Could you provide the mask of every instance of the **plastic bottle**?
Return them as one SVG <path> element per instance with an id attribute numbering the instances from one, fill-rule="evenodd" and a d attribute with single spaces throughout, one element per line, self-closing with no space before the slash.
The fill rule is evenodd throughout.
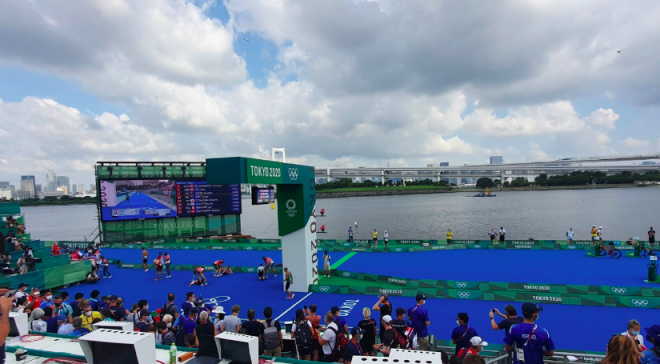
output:
<path id="1" fill-rule="evenodd" d="M 177 348 L 174 342 L 172 344 L 169 351 L 169 364 L 176 364 L 177 356 Z"/>

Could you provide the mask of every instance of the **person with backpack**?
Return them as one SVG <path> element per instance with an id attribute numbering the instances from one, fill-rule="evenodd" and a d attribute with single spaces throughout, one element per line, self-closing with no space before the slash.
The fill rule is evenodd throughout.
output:
<path id="1" fill-rule="evenodd" d="M 482 351 L 484 346 L 488 346 L 488 343 L 478 336 L 470 338 L 470 347 L 466 348 L 462 348 L 459 352 L 456 358 L 457 358 L 459 362 L 462 362 L 464 358 L 468 355 L 478 355 Z"/>
<path id="2" fill-rule="evenodd" d="M 397 334 L 395 330 L 391 327 L 392 318 L 388 314 L 382 318 L 381 329 L 383 332 L 382 336 L 382 340 L 380 344 L 375 344 L 373 347 L 376 352 L 382 353 L 385 357 L 389 357 L 390 350 L 397 347 Z"/>
<path id="3" fill-rule="evenodd" d="M 324 356 L 322 361 L 331 363 L 337 361 L 338 357 L 336 353 L 337 345 L 337 334 L 339 330 L 336 323 L 334 321 L 334 316 L 331 312 L 327 312 L 325 316 L 325 321 L 326 325 L 323 337 L 319 337 L 318 341 L 322 348 Z"/>
<path id="4" fill-rule="evenodd" d="M 298 359 L 310 361 L 312 348 L 312 334 L 313 328 L 311 322 L 305 319 L 304 311 L 301 309 L 297 309 L 295 320 L 291 330 L 291 337 L 295 342 L 296 350 Z"/>
<path id="5" fill-rule="evenodd" d="M 360 338 L 365 331 L 359 327 L 354 327 L 351 331 L 352 337 L 347 346 L 346 351 L 344 357 L 344 363 L 351 364 L 353 356 L 363 356 L 362 346 L 360 342 Z"/>
<path id="6" fill-rule="evenodd" d="M 261 327 L 259 336 L 262 343 L 263 341 L 263 347 L 264 351 L 262 355 L 274 357 L 281 357 L 283 346 L 283 341 L 280 323 L 276 320 L 272 319 L 273 310 L 272 307 L 266 307 L 263 312 L 265 318 L 266 318 Z"/>
<path id="7" fill-rule="evenodd" d="M 371 311 L 367 306 L 363 310 L 363 314 L 364 320 L 360 321 L 357 326 L 361 329 L 359 342 L 361 346 L 361 355 L 368 356 L 373 356 L 374 353 L 373 346 L 376 342 L 375 339 L 377 331 L 377 325 L 374 319 L 371 318 Z"/>
<path id="8" fill-rule="evenodd" d="M 174 293 L 169 293 L 168 296 L 168 303 L 164 304 L 162 310 L 161 308 L 160 317 L 161 321 L 162 319 L 166 314 L 170 314 L 175 320 L 179 317 L 179 311 L 178 307 L 174 304 L 175 297 Z"/>
<path id="9" fill-rule="evenodd" d="M 385 292 L 380 295 L 379 301 L 372 307 L 372 311 L 380 311 L 380 330 L 379 335 L 382 343 L 384 329 L 382 325 L 382 321 L 383 317 L 387 316 L 391 316 L 392 312 L 392 306 L 389 300 L 389 295 Z"/>

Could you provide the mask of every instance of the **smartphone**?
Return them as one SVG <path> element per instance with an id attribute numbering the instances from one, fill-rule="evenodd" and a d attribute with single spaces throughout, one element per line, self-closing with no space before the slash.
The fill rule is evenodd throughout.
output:
<path id="1" fill-rule="evenodd" d="M 12 290 L 8 291 L 5 295 L 6 298 L 10 298 L 14 296 L 17 291 L 15 288 L 14 290 Z"/>

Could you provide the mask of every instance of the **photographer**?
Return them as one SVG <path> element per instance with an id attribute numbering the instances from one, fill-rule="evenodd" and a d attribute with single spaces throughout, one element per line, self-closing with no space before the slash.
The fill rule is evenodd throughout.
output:
<path id="1" fill-rule="evenodd" d="M 489 314 L 490 319 L 493 330 L 504 330 L 505 338 L 511 326 L 522 323 L 524 319 L 520 317 L 517 317 L 517 312 L 513 305 L 507 305 L 505 308 L 506 315 L 503 315 L 497 308 L 493 309 Z M 500 317 L 505 318 L 499 324 L 495 322 L 494 315 L 496 314 L 500 316 Z"/>

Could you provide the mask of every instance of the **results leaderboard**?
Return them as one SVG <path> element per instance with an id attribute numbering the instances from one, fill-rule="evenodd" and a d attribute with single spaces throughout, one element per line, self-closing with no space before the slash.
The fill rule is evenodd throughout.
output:
<path id="1" fill-rule="evenodd" d="M 239 185 L 207 185 L 206 182 L 176 182 L 177 215 L 183 217 L 187 216 L 206 215 L 241 214 L 241 197 Z"/>

